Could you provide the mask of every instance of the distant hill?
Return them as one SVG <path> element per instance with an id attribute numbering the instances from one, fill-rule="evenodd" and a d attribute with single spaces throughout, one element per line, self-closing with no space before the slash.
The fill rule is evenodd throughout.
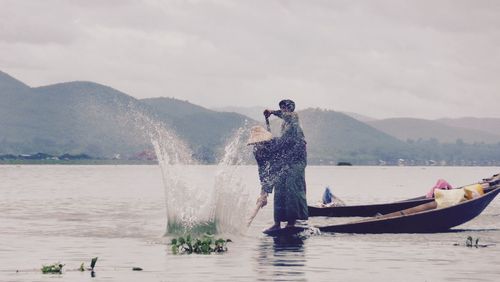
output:
<path id="1" fill-rule="evenodd" d="M 489 143 L 496 143 L 500 142 L 500 135 L 490 133 L 485 131 L 479 130 L 473 128 L 459 127 L 448 125 L 443 121 L 437 121 L 412 118 L 389 118 L 391 119 L 376 120 L 368 122 L 367 123 L 375 128 L 399 139 L 404 141 L 411 140 L 415 141 L 421 139 L 425 140 L 434 139 L 438 140 L 439 142 L 452 143 L 456 142 L 458 140 L 468 143 L 480 142 Z M 458 124 L 458 122 L 448 121 L 448 124 Z"/>
<path id="2" fill-rule="evenodd" d="M 232 112 L 240 114 L 248 117 L 254 120 L 261 122 L 265 121 L 264 120 L 263 112 L 266 108 L 262 106 L 244 107 L 240 107 L 232 106 L 234 107 L 226 106 L 228 107 L 223 107 L 213 108 L 214 111 L 225 112 Z"/>
<path id="3" fill-rule="evenodd" d="M 2 100 L 10 104 L 22 102 L 17 98 L 24 96 L 28 96 L 33 95 L 31 92 L 31 88 L 27 85 L 4 72 L 0 71 L 0 93 Z"/>
<path id="4" fill-rule="evenodd" d="M 74 153 L 72 154 L 87 153 L 94 156 L 109 157 L 118 154 L 129 154 L 133 151 L 142 150 L 148 145 L 145 138 L 131 126 L 131 122 L 125 122 L 127 118 L 126 107 L 131 104 L 139 105 L 136 99 L 109 87 L 90 82 L 70 82 L 36 88 L 25 87 L 12 89 L 6 91 L 4 87 L 0 92 L 2 120 L 10 122 L 0 124 L 2 132 L 6 133 L 0 141 L 0 151 L 8 153 L 30 153 L 41 152 L 53 154 Z M 5 95 L 16 97 L 17 102 L 6 102 Z M 5 85 L 5 78 L 0 85 Z"/>
<path id="5" fill-rule="evenodd" d="M 462 118 L 449 119 L 451 118 L 442 119 L 435 120 L 446 125 L 461 128 L 471 129 L 489 133 L 500 137 L 500 118 L 483 118 L 466 117 Z"/>
<path id="6" fill-rule="evenodd" d="M 195 158 L 206 163 L 214 163 L 230 135 L 244 124 L 250 125 L 263 122 L 262 108 L 255 107 L 255 120 L 239 113 L 216 111 L 173 98 L 154 98 L 139 100 L 110 87 L 90 82 L 77 81 L 32 88 L 7 74 L 0 71 L 0 156 L 42 153 L 57 156 L 68 154 L 75 155 L 87 154 L 94 157 L 111 158 L 119 154 L 124 158 L 139 155 L 151 158 L 151 143 L 143 124 L 144 120 L 160 121 L 176 132 L 193 151 Z M 496 143 L 500 139 L 496 134 L 497 119 L 465 119 L 435 121 L 412 119 L 397 119 L 375 120 L 365 123 L 346 114 L 329 110 L 307 109 L 298 112 L 308 141 L 308 155 L 310 164 L 335 164 L 339 162 L 349 162 L 355 164 L 378 164 L 379 160 L 392 164 L 404 162 L 410 164 L 433 164 L 439 161 L 459 165 L 500 165 L 500 144 Z M 270 125 L 276 135 L 280 129 L 280 119 L 273 118 Z M 483 144 L 474 142 L 488 142 L 493 144 Z M 452 123 L 458 126 L 447 125 Z"/>
<path id="7" fill-rule="evenodd" d="M 191 147 L 195 157 L 204 162 L 213 162 L 231 134 L 248 120 L 249 125 L 255 122 L 246 117 L 235 113 L 223 113 L 214 111 L 183 101 L 171 98 L 158 98 L 139 100 L 110 87 L 90 82 L 69 82 L 34 88 L 28 86 L 5 73 L 0 73 L 0 146 L 0 154 L 30 154 L 40 152 L 56 155 L 67 153 L 75 154 L 84 153 L 97 157 L 111 158 L 118 154 L 126 158 L 153 149 L 146 131 L 141 128 L 136 113 L 144 114 L 151 119 L 160 121 L 167 125 Z"/>
<path id="8" fill-rule="evenodd" d="M 29 150 L 31 142 L 41 134 L 36 133 L 37 126 L 32 123 L 44 114 L 44 109 L 37 106 L 41 101 L 38 96 L 34 93 L 30 87 L 5 73 L 0 72 L 0 152 L 7 153 L 14 153 Z"/>
<path id="9" fill-rule="evenodd" d="M 44 123 L 53 127 L 51 139 L 59 143 L 58 147 L 74 153 L 78 151 L 88 153 L 95 156 L 103 156 L 108 157 L 117 154 L 127 156 L 151 147 L 150 142 L 134 122 L 134 116 L 130 113 L 130 109 L 147 111 L 138 100 L 124 93 L 110 87 L 90 82 L 68 82 L 36 88 L 32 89 L 39 95 L 45 106 Z"/>
<path id="10" fill-rule="evenodd" d="M 365 122 L 369 122 L 377 120 L 377 119 L 360 114 L 351 112 L 341 112 L 353 118 L 359 120 L 357 121 Z"/>

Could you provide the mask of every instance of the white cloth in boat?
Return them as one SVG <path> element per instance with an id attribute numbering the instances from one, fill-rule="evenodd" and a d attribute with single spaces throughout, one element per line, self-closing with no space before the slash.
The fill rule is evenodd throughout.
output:
<path id="1" fill-rule="evenodd" d="M 437 208 L 443 208 L 455 205 L 459 203 L 464 200 L 465 200 L 465 192 L 463 188 L 459 189 L 442 190 L 438 189 L 434 191 L 435 200 L 437 204 Z"/>

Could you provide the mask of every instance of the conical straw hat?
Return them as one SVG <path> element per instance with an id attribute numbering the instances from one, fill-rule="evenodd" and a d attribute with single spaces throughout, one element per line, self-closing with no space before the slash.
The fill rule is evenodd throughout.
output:
<path id="1" fill-rule="evenodd" d="M 253 126 L 250 130 L 250 137 L 248 141 L 248 145 L 250 145 L 261 142 L 268 141 L 272 139 L 272 134 L 263 127 L 261 126 Z"/>

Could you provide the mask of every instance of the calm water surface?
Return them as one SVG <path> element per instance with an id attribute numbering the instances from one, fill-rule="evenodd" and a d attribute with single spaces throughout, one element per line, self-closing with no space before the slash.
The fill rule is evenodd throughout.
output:
<path id="1" fill-rule="evenodd" d="M 163 187 L 161 172 L 158 166 L 0 166 L 0 281 L 331 281 L 335 280 L 358 281 L 500 281 L 500 202 L 498 198 L 477 218 L 459 227 L 459 231 L 439 234 L 390 234 L 374 235 L 322 234 L 304 239 L 273 240 L 260 232 L 272 224 L 272 207 L 266 207 L 259 213 L 246 235 L 222 235 L 232 239 L 228 253 L 221 255 L 192 255 L 176 256 L 170 253 L 168 244 L 169 238 L 163 236 L 166 226 L 165 191 Z M 330 185 L 336 195 L 349 204 L 371 203 L 405 199 L 425 194 L 440 177 L 457 186 L 472 183 L 500 171 L 499 167 L 424 167 L 307 167 L 308 201 L 313 204 L 319 200 L 325 186 Z M 248 166 L 239 170 L 246 186 L 256 196 L 259 188 L 256 167 Z M 55 262 L 64 262 L 66 271 L 63 275 L 42 275 L 39 270 L 43 264 L 51 264 Z M 491 247 L 478 249 L 452 245 L 465 242 L 468 235 L 480 238 L 480 243 L 497 244 Z M 89 272 L 76 272 L 82 262 L 89 266 L 90 258 L 99 256 L 96 268 L 96 278 L 91 278 Z M 209 175 L 216 172 L 216 166 L 200 166 L 200 183 L 212 184 Z M 337 219 L 312 219 L 311 224 L 335 223 Z M 143 268 L 142 272 L 131 271 L 135 266 Z"/>

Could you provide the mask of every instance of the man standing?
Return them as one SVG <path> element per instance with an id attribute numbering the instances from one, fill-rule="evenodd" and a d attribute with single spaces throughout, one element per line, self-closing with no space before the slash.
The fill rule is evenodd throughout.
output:
<path id="1" fill-rule="evenodd" d="M 263 112 L 267 119 L 270 115 L 275 115 L 283 120 L 281 128 L 281 137 L 275 138 L 267 145 L 273 147 L 268 151 L 272 151 L 273 156 L 270 160 L 273 166 L 279 169 L 273 169 L 273 185 L 267 185 L 263 186 L 260 198 L 257 200 L 265 205 L 268 195 L 274 189 L 274 225 L 265 231 L 271 231 L 281 228 L 281 222 L 287 222 L 286 227 L 293 227 L 297 220 L 308 220 L 308 214 L 306 194 L 305 170 L 307 163 L 306 143 L 304 134 L 299 122 L 299 117 L 295 111 L 295 103 L 291 100 L 283 100 L 279 102 L 280 110 L 273 111 L 267 109 Z"/>

